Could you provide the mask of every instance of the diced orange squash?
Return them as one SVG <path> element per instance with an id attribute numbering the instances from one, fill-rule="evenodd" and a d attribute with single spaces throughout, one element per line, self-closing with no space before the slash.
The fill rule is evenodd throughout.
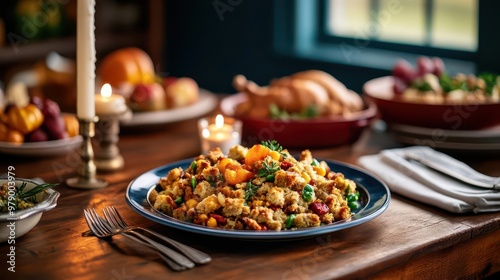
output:
<path id="1" fill-rule="evenodd" d="M 241 178 L 241 182 L 249 181 L 252 180 L 255 175 L 254 173 L 245 169 L 242 168 L 237 170 L 237 177 L 240 178 Z"/>
<path id="2" fill-rule="evenodd" d="M 218 168 L 221 174 L 224 174 L 225 170 L 227 165 L 230 164 L 234 166 L 239 165 L 239 163 L 233 159 L 229 158 L 222 158 L 218 164 Z"/>
<path id="3" fill-rule="evenodd" d="M 235 170 L 239 169 L 243 167 L 237 162 L 230 162 L 225 165 L 225 170 L 228 169 L 237 171 Z"/>
<path id="4" fill-rule="evenodd" d="M 254 177 L 254 173 L 240 167 L 234 169 L 230 168 L 226 168 L 224 174 L 225 181 L 229 184 L 234 185 L 245 182 L 250 180 Z"/>
<path id="5" fill-rule="evenodd" d="M 273 152 L 273 151 L 268 148 L 268 147 L 258 144 L 256 144 L 249 149 L 245 157 L 245 162 L 248 166 L 252 166 L 256 161 L 262 160 Z"/>

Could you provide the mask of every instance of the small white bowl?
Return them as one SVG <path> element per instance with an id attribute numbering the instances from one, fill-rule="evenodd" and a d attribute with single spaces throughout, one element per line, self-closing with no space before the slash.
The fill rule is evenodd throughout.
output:
<path id="1" fill-rule="evenodd" d="M 38 224 L 43 212 L 53 209 L 57 204 L 57 200 L 61 194 L 49 187 L 47 190 L 36 195 L 37 200 L 39 203 L 30 208 L 14 211 L 12 214 L 8 212 L 0 214 L 0 243 L 6 242 L 6 241 L 19 238 L 28 232 Z M 40 184 L 34 181 L 26 179 L 16 179 L 15 181 L 16 187 L 20 187 L 23 182 L 27 183 L 25 190 L 29 190 Z M 0 178 L 0 185 L 2 185 L 9 180 L 5 178 Z"/>

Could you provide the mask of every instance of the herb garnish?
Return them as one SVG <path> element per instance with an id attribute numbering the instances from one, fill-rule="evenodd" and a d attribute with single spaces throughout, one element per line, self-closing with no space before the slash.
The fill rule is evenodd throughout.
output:
<path id="1" fill-rule="evenodd" d="M 258 173 L 259 177 L 266 177 L 266 181 L 274 181 L 275 175 L 275 174 L 280 168 L 280 166 L 274 161 L 270 161 L 268 157 L 263 163 L 263 169 L 260 169 Z"/>
<path id="2" fill-rule="evenodd" d="M 261 144 L 262 145 L 268 148 L 273 151 L 281 152 L 283 149 L 281 145 L 275 140 L 269 140 L 265 141 L 262 141 Z"/>
<path id="3" fill-rule="evenodd" d="M 493 88 L 499 84 L 499 76 L 492 73 L 482 73 L 477 77 L 484 80 L 486 87 L 486 89 L 485 89 L 488 95 L 492 95 L 493 89 Z"/>
<path id="4" fill-rule="evenodd" d="M 246 193 L 244 199 L 246 201 L 251 197 L 255 195 L 257 190 L 258 190 L 260 186 L 255 185 L 250 182 L 248 182 L 246 190 Z"/>
<path id="5" fill-rule="evenodd" d="M 276 104 L 271 104 L 270 103 L 269 108 L 270 115 L 272 119 L 281 119 L 285 120 L 290 119 L 304 119 L 313 118 L 319 116 L 319 112 L 317 106 L 313 104 L 303 109 L 301 112 L 297 113 L 289 113 L 285 110 L 280 109 Z"/>
<path id="6" fill-rule="evenodd" d="M 418 90 L 423 92 L 428 91 L 432 91 L 433 89 L 430 84 L 426 81 L 422 80 L 417 80 L 412 83 L 411 87 L 418 89 Z"/>
<path id="7" fill-rule="evenodd" d="M 46 183 L 35 185 L 32 189 L 25 191 L 26 185 L 27 187 L 27 182 L 23 182 L 20 186 L 15 189 L 14 195 L 8 197 L 4 197 L 4 194 L 8 194 L 7 193 L 6 183 L 0 187 L 0 193 L 2 193 L 0 200 L 0 212 L 6 212 L 11 206 L 15 210 L 25 209 L 33 206 L 38 203 L 36 195 L 46 190 L 47 189 L 59 185 L 57 184 L 50 184 Z"/>
<path id="8" fill-rule="evenodd" d="M 261 145 L 266 147 L 273 151 L 279 152 L 285 159 L 287 156 L 286 154 L 281 151 L 283 151 L 283 147 L 275 140 L 266 140 L 268 141 L 263 141 L 262 140 Z"/>
<path id="9" fill-rule="evenodd" d="M 31 197 L 49 188 L 57 186 L 59 184 L 51 184 L 47 183 L 41 184 L 38 185 L 26 192 L 24 192 L 24 190 L 26 186 L 26 182 L 23 182 L 21 186 L 19 187 L 18 192 L 18 197 L 22 199 Z"/>
<path id="10" fill-rule="evenodd" d="M 439 83 L 444 93 L 448 93 L 452 91 L 457 89 L 465 91 L 469 91 L 469 88 L 466 82 L 467 81 L 461 81 L 451 77 L 445 74 L 443 74 L 439 79 Z"/>
<path id="11" fill-rule="evenodd" d="M 444 74 L 439 78 L 439 82 L 441 87 L 445 93 L 449 92 L 453 90 L 457 89 L 456 84 L 455 86 L 449 75 Z"/>
<path id="12" fill-rule="evenodd" d="M 207 180 L 210 185 L 214 187 L 216 186 L 216 181 L 212 176 L 208 176 Z"/>
<path id="13" fill-rule="evenodd" d="M 218 180 L 221 181 L 223 181 L 224 183 L 225 179 L 225 178 L 223 174 L 221 172 L 218 176 Z"/>

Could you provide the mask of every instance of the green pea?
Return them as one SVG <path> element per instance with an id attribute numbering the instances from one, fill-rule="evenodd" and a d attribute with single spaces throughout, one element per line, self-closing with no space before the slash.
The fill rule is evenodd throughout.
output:
<path id="1" fill-rule="evenodd" d="M 285 223 L 287 229 L 292 227 L 294 219 L 295 219 L 295 214 L 290 214 L 292 215 L 289 215 Z"/>
<path id="2" fill-rule="evenodd" d="M 194 173 L 196 172 L 197 165 L 196 161 L 193 161 L 190 167 L 193 174 Z"/>
<path id="3" fill-rule="evenodd" d="M 310 202 L 312 200 L 313 194 L 311 193 L 303 193 L 303 197 L 306 202 Z"/>
<path id="4" fill-rule="evenodd" d="M 349 202 L 353 202 L 358 200 L 358 196 L 357 198 L 356 194 L 348 194 L 347 197 L 347 201 Z"/>
<path id="5" fill-rule="evenodd" d="M 352 211 L 356 210 L 358 208 L 358 204 L 355 202 L 348 202 L 348 206 L 351 210 Z"/>
<path id="6" fill-rule="evenodd" d="M 275 179 L 275 175 L 273 174 L 268 175 L 266 177 L 266 181 L 269 182 L 274 182 Z"/>
<path id="7" fill-rule="evenodd" d="M 317 159 L 313 159 L 311 163 L 311 166 L 319 166 L 320 164 Z"/>
<path id="8" fill-rule="evenodd" d="M 191 178 L 191 185 L 193 189 L 196 188 L 197 182 L 196 178 L 193 176 Z"/>
<path id="9" fill-rule="evenodd" d="M 302 195 L 304 200 L 307 202 L 311 201 L 312 197 L 313 197 L 313 193 L 309 192 L 303 192 Z"/>
<path id="10" fill-rule="evenodd" d="M 302 192 L 302 196 L 305 201 L 307 202 L 311 201 L 314 193 L 314 190 L 312 186 L 308 184 L 304 187 L 304 188 Z"/>

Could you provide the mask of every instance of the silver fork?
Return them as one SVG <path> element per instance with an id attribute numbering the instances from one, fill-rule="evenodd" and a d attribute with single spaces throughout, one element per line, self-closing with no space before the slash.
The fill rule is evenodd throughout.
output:
<path id="1" fill-rule="evenodd" d="M 105 217 L 108 222 L 118 227 L 122 230 L 126 232 L 134 232 L 134 229 L 139 229 L 149 233 L 157 237 L 171 245 L 177 249 L 185 255 L 194 262 L 198 264 L 203 264 L 211 261 L 211 257 L 205 253 L 186 245 L 167 237 L 145 228 L 133 226 L 129 226 L 124 220 L 114 206 L 106 206 L 103 211 Z"/>
<path id="2" fill-rule="evenodd" d="M 102 218 L 96 213 L 95 209 L 88 209 L 84 211 L 85 219 L 90 229 L 94 235 L 100 238 L 110 237 L 117 234 L 121 234 L 126 237 L 143 245 L 153 249 L 157 252 L 164 261 L 168 264 L 170 268 L 176 271 L 179 271 L 194 267 L 194 264 L 183 256 L 174 251 L 169 248 L 162 245 L 150 239 L 151 242 L 144 241 L 129 234 L 130 233 L 114 230 L 109 223 Z"/>

